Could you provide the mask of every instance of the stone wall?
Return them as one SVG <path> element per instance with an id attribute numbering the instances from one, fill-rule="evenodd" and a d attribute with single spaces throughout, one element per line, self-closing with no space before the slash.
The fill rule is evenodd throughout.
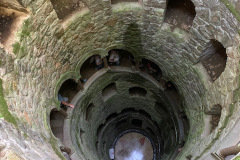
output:
<path id="1" fill-rule="evenodd" d="M 34 132 L 39 137 L 29 136 L 29 146 L 33 146 L 37 159 L 44 159 L 53 155 L 53 159 L 57 159 L 53 149 L 48 149 L 49 153 L 43 154 L 35 147 L 43 144 L 45 149 L 50 148 L 52 134 L 49 128 L 49 114 L 52 108 L 58 107 L 56 90 L 67 78 L 79 79 L 79 64 L 89 57 L 95 49 L 102 49 L 107 51 L 111 48 L 127 49 L 136 57 L 140 58 L 145 57 L 155 62 L 162 69 L 165 80 L 171 80 L 177 87 L 181 96 L 182 103 L 190 121 L 190 133 L 186 144 L 178 159 L 182 159 L 188 155 L 192 155 L 194 159 L 200 158 L 219 148 L 219 145 L 238 119 L 239 107 L 238 101 L 239 51 L 239 22 L 221 1 L 217 0 L 197 1 L 192 1 L 196 7 L 196 16 L 189 31 L 177 28 L 172 31 L 168 24 L 163 23 L 166 1 L 145 0 L 142 4 L 133 3 L 129 4 L 125 3 L 110 6 L 110 1 L 86 0 L 89 11 L 76 17 L 64 30 L 50 1 L 46 0 L 22 0 L 22 4 L 30 10 L 29 16 L 19 31 L 18 41 L 13 44 L 14 53 L 7 52 L 4 48 L 0 49 L 1 57 L 1 77 L 3 81 L 4 95 L 10 112 L 16 117 L 19 131 Z M 202 77 L 207 76 L 197 65 L 202 52 L 211 38 L 220 42 L 227 50 L 227 65 L 221 76 L 213 83 L 207 81 Z M 208 110 L 215 104 L 220 104 L 223 108 L 220 123 L 214 132 L 206 137 L 200 137 L 204 127 L 204 112 Z M 19 143 L 11 139 L 1 145 L 8 143 L 12 145 Z M 10 147 L 17 155 L 21 155 L 17 148 Z M 27 138 L 23 136 L 19 139 L 20 145 Z M 7 132 L 1 130 L 1 136 Z M 54 142 L 55 149 L 59 147 Z M 12 125 L 0 122 L 7 126 Z M 28 159 L 30 157 L 22 157 Z"/>

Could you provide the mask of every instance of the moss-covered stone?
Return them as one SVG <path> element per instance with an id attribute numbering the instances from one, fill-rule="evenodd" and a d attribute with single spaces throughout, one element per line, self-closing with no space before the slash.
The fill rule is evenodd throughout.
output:
<path id="1" fill-rule="evenodd" d="M 30 31 L 31 33 L 30 26 L 31 24 L 29 19 L 28 19 L 26 20 L 25 20 L 20 33 L 19 36 L 20 36 L 20 40 L 23 40 L 23 38 L 31 36 L 30 35 Z"/>
<path id="2" fill-rule="evenodd" d="M 26 50 L 24 45 L 22 46 L 21 46 L 19 51 L 18 58 L 22 58 L 25 54 L 26 56 Z"/>
<path id="3" fill-rule="evenodd" d="M 226 6 L 229 10 L 236 18 L 240 23 L 240 12 L 237 10 L 235 8 L 228 0 L 221 0 Z"/>
<path id="4" fill-rule="evenodd" d="M 2 83 L 2 81 L 0 78 L 0 116 L 3 116 L 5 120 L 9 122 L 10 123 L 14 124 L 16 127 L 17 123 L 16 120 L 9 111 L 8 108 L 7 104 L 4 98 Z"/>
<path id="5" fill-rule="evenodd" d="M 13 52 L 16 56 L 17 55 L 20 49 L 20 47 L 21 47 L 19 42 L 17 42 L 13 44 Z"/>

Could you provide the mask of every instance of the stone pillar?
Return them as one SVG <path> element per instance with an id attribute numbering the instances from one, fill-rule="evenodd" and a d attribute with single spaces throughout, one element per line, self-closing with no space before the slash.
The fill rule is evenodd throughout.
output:
<path id="1" fill-rule="evenodd" d="M 82 83 L 80 79 L 79 79 L 77 83 L 78 85 L 78 90 L 83 90 L 84 88 Z"/>
<path id="2" fill-rule="evenodd" d="M 104 63 L 104 67 L 106 68 L 110 67 L 108 65 L 107 58 L 105 56 L 103 59 Z"/>
<path id="3" fill-rule="evenodd" d="M 139 60 L 136 60 L 136 65 L 132 67 L 134 67 L 136 71 L 140 71 L 140 64 Z"/>
<path id="4" fill-rule="evenodd" d="M 62 115 L 66 118 L 68 115 L 66 111 L 62 109 L 58 112 L 62 114 L 60 115 Z"/>

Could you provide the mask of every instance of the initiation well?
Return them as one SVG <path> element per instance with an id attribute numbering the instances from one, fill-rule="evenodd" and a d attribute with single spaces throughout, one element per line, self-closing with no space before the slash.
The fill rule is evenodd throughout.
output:
<path id="1" fill-rule="evenodd" d="M 188 0 L 180 1 L 167 0 L 149 1 L 117 0 L 82 0 L 61 1 L 49 0 L 14 0 L 10 2 L 4 0 L 0 0 L 0 36 L 0 79 L 0 159 L 28 159 L 35 160 L 49 159 L 53 160 L 70 158 L 74 160 L 103 160 L 110 159 L 109 150 L 115 147 L 120 138 L 130 133 L 135 133 L 145 137 L 151 146 L 153 159 L 160 160 L 187 160 L 213 160 L 226 148 L 237 145 L 240 140 L 239 133 L 239 58 L 240 2 L 231 0 L 207 1 Z M 109 60 L 113 51 L 119 54 L 120 60 L 118 64 L 110 64 Z M 75 107 L 60 107 L 59 94 Z M 146 145 L 141 136 L 135 143 Z M 240 157 L 236 154 L 226 155 L 228 159 Z M 100 60 L 102 66 L 96 66 L 96 59 Z"/>

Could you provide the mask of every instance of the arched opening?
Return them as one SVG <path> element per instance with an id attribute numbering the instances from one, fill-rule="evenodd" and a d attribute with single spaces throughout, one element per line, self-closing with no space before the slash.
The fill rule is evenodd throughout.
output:
<path id="1" fill-rule="evenodd" d="M 147 127 L 146 130 L 148 133 L 155 136 L 155 134 L 151 128 Z"/>
<path id="2" fill-rule="evenodd" d="M 115 83 L 113 83 L 115 82 L 111 83 L 104 88 L 102 92 L 103 100 L 106 101 L 110 98 L 116 94 L 117 94 L 117 88 Z"/>
<path id="3" fill-rule="evenodd" d="M 117 117 L 119 115 L 117 113 L 113 113 L 111 114 L 106 118 L 106 122 L 111 120 Z"/>
<path id="4" fill-rule="evenodd" d="M 161 82 L 162 80 L 162 70 L 153 62 L 147 59 L 143 58 L 142 61 L 141 61 L 139 66 L 140 70 L 147 73 L 153 77 L 158 81 Z"/>
<path id="5" fill-rule="evenodd" d="M 57 15 L 60 20 L 64 21 L 68 19 L 73 15 L 78 13 L 87 9 L 87 6 L 83 1 L 79 0 L 50 0 L 52 4 L 55 11 L 56 11 Z"/>
<path id="6" fill-rule="evenodd" d="M 94 74 L 99 70 L 103 68 L 104 68 L 104 62 L 100 55 L 94 55 L 90 57 L 82 64 L 82 65 L 80 70 L 81 80 L 83 83 L 85 82 Z"/>
<path id="7" fill-rule="evenodd" d="M 97 132 L 97 136 L 98 138 L 101 131 L 105 125 L 106 124 L 102 124 L 98 127 Z"/>
<path id="8" fill-rule="evenodd" d="M 86 110 L 86 120 L 90 120 L 92 116 L 92 111 L 95 106 L 92 102 L 91 104 L 89 104 Z"/>
<path id="9" fill-rule="evenodd" d="M 15 39 L 16 34 L 17 30 L 21 27 L 24 20 L 28 15 L 25 13 L 28 11 L 24 10 L 26 12 L 20 12 L 16 10 L 8 8 L 3 7 L 2 8 L 0 4 L 0 43 L 4 45 L 6 47 L 12 47 L 13 42 L 9 39 Z M 31 33 L 29 31 L 23 30 L 22 29 L 21 37 L 26 36 L 27 36 Z M 19 50 L 20 48 L 20 44 L 18 43 L 17 47 L 15 44 L 15 50 Z M 23 27 L 27 28 L 28 27 L 27 25 L 29 24 L 24 24 L 25 26 Z"/>
<path id="10" fill-rule="evenodd" d="M 79 89 L 78 85 L 73 79 L 69 79 L 65 81 L 61 86 L 58 93 L 58 99 L 61 103 L 61 106 L 60 107 L 65 110 L 67 110 L 68 106 L 69 107 L 75 108 L 71 106 L 70 103 L 76 94 L 78 93 Z"/>
<path id="11" fill-rule="evenodd" d="M 166 83 L 165 92 L 166 92 L 171 95 L 172 100 L 176 101 L 174 102 L 180 104 L 180 97 L 178 91 L 176 87 L 171 81 L 167 81 Z"/>
<path id="12" fill-rule="evenodd" d="M 186 140 L 189 133 L 190 126 L 189 122 L 190 122 L 185 112 L 183 111 L 180 112 L 180 117 L 182 118 L 184 129 L 184 140 L 185 140 Z M 183 147 L 185 143 L 185 141 L 182 141 L 184 142 L 181 143 L 181 147 Z"/>
<path id="13" fill-rule="evenodd" d="M 140 109 L 138 112 L 139 112 L 139 114 L 143 115 L 149 119 L 152 119 L 150 115 L 146 112 L 145 111 Z"/>
<path id="14" fill-rule="evenodd" d="M 72 152 L 70 148 L 62 146 L 61 145 L 60 149 L 62 153 L 66 159 L 67 160 L 71 160 L 70 156 Z"/>
<path id="15" fill-rule="evenodd" d="M 134 127 L 138 127 L 141 128 L 142 126 L 142 121 L 137 119 L 133 119 L 132 118 L 131 123 Z"/>
<path id="16" fill-rule="evenodd" d="M 125 119 L 123 120 L 122 120 L 116 123 L 115 128 L 121 127 L 125 125 L 129 125 L 127 120 Z"/>
<path id="17" fill-rule="evenodd" d="M 80 140 L 82 144 L 84 140 L 85 131 L 81 129 L 80 130 Z"/>
<path id="18" fill-rule="evenodd" d="M 127 108 L 123 109 L 121 113 L 133 112 L 137 111 L 133 108 Z"/>
<path id="19" fill-rule="evenodd" d="M 50 123 L 51 129 L 55 137 L 59 138 L 61 141 L 62 143 L 64 139 L 63 133 L 63 130 L 65 115 L 63 111 L 57 111 L 57 109 L 53 109 L 50 113 Z"/>
<path id="20" fill-rule="evenodd" d="M 113 49 L 109 51 L 108 54 L 107 58 L 109 66 L 115 66 L 130 67 L 135 66 L 136 62 L 135 64 L 134 56 L 129 52 L 125 50 L 119 49 Z"/>
<path id="21" fill-rule="evenodd" d="M 137 87 L 133 87 L 129 89 L 129 92 L 130 96 L 140 96 L 145 97 L 147 93 L 147 91 L 143 88 Z"/>
<path id="22" fill-rule="evenodd" d="M 13 13 L 10 15 L 6 15 L 0 7 L 0 10 L 0 33 L 1 37 L 0 35 L 0 41 L 3 45 L 5 41 L 9 35 L 11 30 L 11 25 L 12 27 L 15 18 L 16 18 L 14 13 Z"/>
<path id="23" fill-rule="evenodd" d="M 210 77 L 213 82 L 220 77 L 220 76 L 225 69 L 227 60 L 226 47 L 225 49 L 221 43 L 217 41 L 212 39 L 207 45 L 205 50 L 204 50 L 202 54 L 203 55 L 201 58 L 201 62 L 205 68 L 208 73 Z"/>
<path id="24" fill-rule="evenodd" d="M 171 26 L 171 30 L 173 30 L 176 28 L 180 28 L 185 30 L 189 30 L 192 25 L 194 19 L 196 15 L 195 7 L 191 0 L 168 0 L 167 3 L 167 8 L 166 10 L 164 22 L 170 24 Z"/>

